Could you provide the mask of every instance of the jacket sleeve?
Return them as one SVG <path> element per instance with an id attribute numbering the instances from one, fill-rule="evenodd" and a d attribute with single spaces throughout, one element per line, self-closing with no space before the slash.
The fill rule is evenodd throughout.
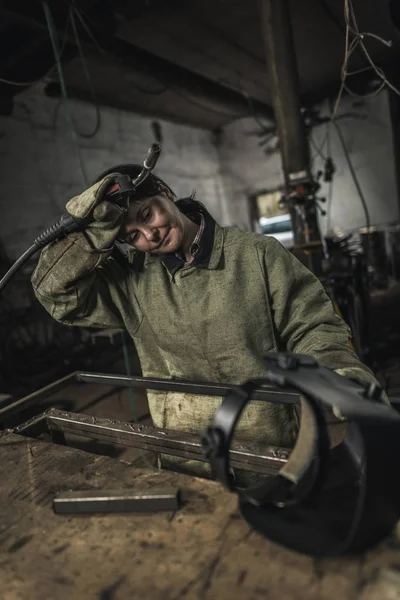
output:
<path id="1" fill-rule="evenodd" d="M 109 182 L 103 181 L 67 203 L 67 209 L 73 216 L 84 217 L 89 211 L 93 211 L 93 221 L 84 232 L 70 233 L 66 238 L 48 245 L 41 253 L 38 264 L 32 276 L 32 284 L 36 297 L 53 318 L 65 324 L 92 327 L 123 327 L 129 319 L 130 331 L 132 335 L 139 325 L 139 308 L 129 284 L 130 273 L 116 262 L 111 256 L 113 244 L 121 227 L 124 215 L 123 209 L 102 199 L 102 193 Z"/>
<path id="2" fill-rule="evenodd" d="M 312 355 L 321 365 L 336 371 L 340 374 L 367 382 L 375 381 L 373 374 L 359 359 L 350 346 L 351 335 L 350 328 L 335 312 L 332 303 L 319 280 L 297 259 L 274 238 L 268 236 L 264 259 L 271 302 L 272 314 L 279 345 L 291 352 Z"/>

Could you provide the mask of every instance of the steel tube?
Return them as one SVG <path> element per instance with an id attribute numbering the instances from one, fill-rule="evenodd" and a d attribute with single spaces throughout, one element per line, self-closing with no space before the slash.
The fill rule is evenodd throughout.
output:
<path id="1" fill-rule="evenodd" d="M 225 394 L 236 387 L 234 385 L 215 383 L 202 383 L 188 380 L 170 379 L 152 378 L 107 374 L 78 372 L 76 378 L 80 381 L 88 383 L 99 383 L 116 386 L 129 387 L 136 387 L 157 390 L 191 394 L 217 396 L 221 397 L 227 395 Z M 258 387 L 254 392 L 252 396 L 252 400 L 260 400 L 270 402 L 290 404 L 299 404 L 299 395 L 297 392 L 283 391 L 270 387 Z"/>
<path id="2" fill-rule="evenodd" d="M 99 490 L 69 491 L 60 493 L 53 501 L 53 508 L 56 514 L 91 514 L 153 512 L 165 511 L 174 512 L 179 509 L 180 499 L 180 493 L 178 489 L 172 488 L 161 489 L 153 488 L 146 490 L 105 491 Z"/>
<path id="3" fill-rule="evenodd" d="M 4 422 L 4 420 L 25 409 L 32 405 L 37 404 L 41 401 L 56 393 L 70 384 L 76 383 L 77 379 L 77 373 L 74 372 L 70 374 L 20 399 L 0 409 L 0 423 Z"/>

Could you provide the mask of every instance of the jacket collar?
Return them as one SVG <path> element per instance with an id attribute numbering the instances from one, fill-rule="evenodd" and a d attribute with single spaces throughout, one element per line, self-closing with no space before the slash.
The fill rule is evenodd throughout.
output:
<path id="1" fill-rule="evenodd" d="M 188 198 L 189 199 L 177 200 L 176 205 L 180 211 L 189 216 L 196 213 L 201 213 L 205 220 L 205 227 L 200 242 L 200 248 L 191 264 L 196 267 L 211 269 L 216 269 L 220 261 L 223 245 L 224 234 L 223 229 L 216 222 L 204 206 L 195 200 Z M 171 275 L 175 274 L 185 263 L 179 255 L 172 253 L 157 255 L 146 254 L 144 262 L 144 266 L 155 261 L 161 261 L 167 269 Z"/>

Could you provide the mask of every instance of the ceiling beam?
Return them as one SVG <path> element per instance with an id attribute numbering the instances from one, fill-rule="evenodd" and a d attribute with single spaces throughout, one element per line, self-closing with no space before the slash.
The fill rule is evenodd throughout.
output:
<path id="1" fill-rule="evenodd" d="M 104 50 L 106 56 L 125 68 L 133 67 L 137 71 L 155 76 L 168 88 L 179 90 L 197 99 L 201 102 L 213 105 L 217 111 L 218 107 L 232 114 L 236 118 L 247 116 L 253 112 L 269 120 L 274 120 L 273 112 L 270 106 L 252 98 L 248 99 L 242 94 L 188 70 L 129 43 L 112 35 L 108 35 L 102 30 L 92 28 L 94 37 L 99 40 L 99 44 Z M 47 29 L 45 23 L 31 17 L 27 18 L 22 15 L 7 10 L 9 18 L 39 30 Z M 81 40 L 83 44 L 88 45 L 93 49 L 94 45 L 89 40 L 88 36 L 82 31 Z M 69 34 L 66 41 L 70 44 L 76 45 L 75 38 Z M 63 33 L 60 27 L 59 34 Z"/>
<path id="2" fill-rule="evenodd" d="M 130 112 L 154 119 L 163 119 L 170 122 L 202 129 L 207 129 L 211 131 L 219 129 L 222 125 L 232 121 L 232 116 L 210 112 L 206 107 L 195 109 L 194 107 L 187 111 L 182 108 L 181 102 L 178 110 L 171 111 L 169 102 L 158 104 L 155 109 L 145 103 L 139 102 L 133 97 L 128 100 L 115 95 L 96 92 L 96 99 L 99 106 Z M 86 103 L 93 104 L 93 98 L 90 92 L 80 87 L 68 86 L 68 97 Z M 59 82 L 50 82 L 45 86 L 44 91 L 46 96 L 60 98 L 62 93 Z"/>

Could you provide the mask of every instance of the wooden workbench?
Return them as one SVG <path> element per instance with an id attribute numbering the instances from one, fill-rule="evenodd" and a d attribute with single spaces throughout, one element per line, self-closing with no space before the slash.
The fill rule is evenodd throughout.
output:
<path id="1" fill-rule="evenodd" d="M 187 599 L 254 600 L 263 598 L 275 600 L 392 600 L 400 598 L 400 543 L 395 535 L 367 556 L 330 560 L 313 559 L 284 550 L 251 531 L 237 513 L 235 496 L 224 491 L 219 484 L 166 471 L 159 472 L 73 449 L 5 433 L 0 436 L 0 600 L 131 600 L 183 600 Z M 182 488 L 185 505 L 176 513 L 93 516 L 64 516 L 53 514 L 52 499 L 62 489 L 116 489 L 170 485 Z"/>

